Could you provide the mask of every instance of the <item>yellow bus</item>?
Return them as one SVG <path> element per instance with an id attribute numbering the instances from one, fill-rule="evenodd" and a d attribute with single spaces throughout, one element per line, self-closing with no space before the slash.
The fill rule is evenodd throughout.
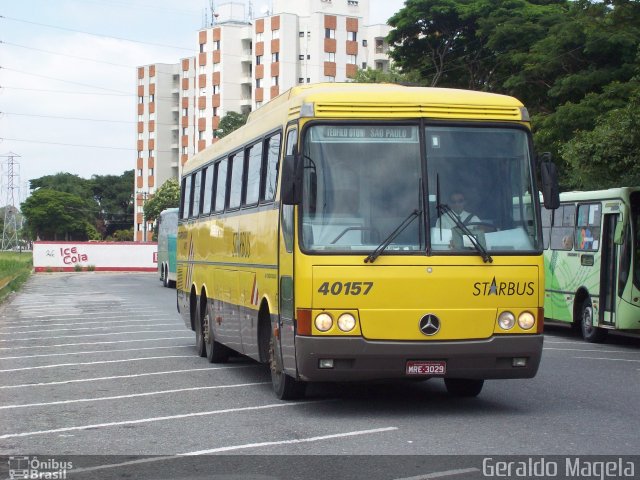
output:
<path id="1" fill-rule="evenodd" d="M 540 167 L 545 207 L 557 206 L 557 183 L 553 163 L 534 158 L 527 111 L 519 101 L 507 96 L 460 90 L 349 83 L 296 86 L 250 114 L 247 124 L 193 157 L 184 166 L 177 251 L 178 308 L 188 328 L 195 331 L 197 352 L 212 362 L 225 362 L 233 351 L 269 364 L 275 394 L 283 400 L 302 396 L 308 382 L 441 377 L 451 395 L 478 396 L 486 379 L 529 378 L 537 374 L 542 348 L 544 282 L 542 229 L 536 171 Z M 473 214 L 458 219 L 460 211 Z"/>

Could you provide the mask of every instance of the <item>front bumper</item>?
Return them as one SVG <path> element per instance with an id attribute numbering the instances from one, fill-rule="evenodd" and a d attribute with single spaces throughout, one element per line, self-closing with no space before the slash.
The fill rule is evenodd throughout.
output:
<path id="1" fill-rule="evenodd" d="M 533 335 L 508 335 L 494 336 L 487 339 L 456 341 L 401 342 L 397 341 L 370 341 L 360 337 L 323 337 L 301 336 L 296 337 L 296 353 L 298 373 L 299 378 L 306 381 L 339 381 L 405 378 L 416 378 L 406 374 L 406 362 L 410 360 L 445 360 L 447 365 L 445 377 L 455 378 L 486 379 L 530 378 L 536 375 L 541 357 L 543 342 L 543 334 Z M 319 368 L 319 359 L 333 359 L 334 367 L 330 369 Z M 528 359 L 526 366 L 513 367 L 513 357 Z"/>

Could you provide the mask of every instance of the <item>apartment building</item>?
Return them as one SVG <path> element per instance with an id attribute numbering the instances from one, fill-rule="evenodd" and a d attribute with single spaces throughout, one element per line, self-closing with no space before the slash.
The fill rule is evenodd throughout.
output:
<path id="1" fill-rule="evenodd" d="M 369 0 L 273 0 L 273 11 L 263 11 L 259 18 L 250 18 L 244 3 L 230 2 L 218 6 L 213 14 L 214 24 L 199 31 L 193 57 L 184 58 L 174 65 L 158 64 L 138 67 L 138 153 L 135 185 L 136 191 L 135 241 L 150 240 L 154 224 L 145 222 L 142 213 L 143 205 L 168 178 L 179 178 L 182 166 L 189 157 L 215 142 L 219 132 L 219 121 L 229 112 L 248 113 L 295 85 L 306 83 L 348 81 L 354 78 L 358 69 L 370 67 L 387 71 L 389 67 L 388 47 L 384 39 L 390 30 L 388 25 L 369 25 Z"/>

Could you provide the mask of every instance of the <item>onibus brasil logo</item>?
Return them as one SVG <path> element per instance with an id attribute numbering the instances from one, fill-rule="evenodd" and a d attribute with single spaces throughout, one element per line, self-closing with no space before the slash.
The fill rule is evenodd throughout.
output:
<path id="1" fill-rule="evenodd" d="M 59 461 L 52 458 L 40 459 L 36 456 L 10 456 L 8 461 L 9 465 L 9 476 L 10 480 L 19 479 L 38 479 L 63 480 L 67 478 L 67 472 L 73 468 L 73 463 L 69 461 Z"/>

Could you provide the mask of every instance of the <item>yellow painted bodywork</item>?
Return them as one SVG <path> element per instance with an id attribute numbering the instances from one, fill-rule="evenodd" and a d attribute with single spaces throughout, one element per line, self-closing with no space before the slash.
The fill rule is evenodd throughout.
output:
<path id="1" fill-rule="evenodd" d="M 494 256 L 492 265 L 484 263 L 479 255 L 443 255 L 428 257 L 424 255 L 382 255 L 372 264 L 364 264 L 364 255 L 304 255 L 295 244 L 294 269 L 295 309 L 311 309 L 313 317 L 324 311 L 330 311 L 335 319 L 342 312 L 352 312 L 357 320 L 356 329 L 348 334 L 334 328 L 328 332 L 320 332 L 313 326 L 311 334 L 322 336 L 349 336 L 360 335 L 369 340 L 432 341 L 445 340 L 484 339 L 496 334 L 536 334 L 537 325 L 527 332 L 516 326 L 507 332 L 497 327 L 497 315 L 507 309 L 516 315 L 527 310 L 537 317 L 543 304 L 543 268 L 541 255 L 513 256 Z M 193 157 L 184 167 L 185 175 L 254 141 L 268 132 L 281 131 L 288 122 L 296 120 L 300 132 L 307 121 L 317 119 L 430 119 L 509 122 L 528 125 L 528 118 L 522 104 L 512 97 L 471 91 L 367 84 L 320 84 L 292 88 L 251 114 L 247 125 Z M 257 312 L 261 301 L 266 301 L 271 314 L 278 314 L 278 288 L 279 210 L 262 206 L 260 211 L 238 211 L 183 221 L 179 227 L 177 247 L 178 269 L 177 289 L 188 294 L 191 290 Z M 321 295 L 319 289 L 323 282 L 374 282 L 368 295 Z M 420 332 L 417 322 L 429 312 L 443 319 L 443 328 L 435 337 L 428 337 Z M 500 282 L 517 284 L 525 294 L 509 294 L 508 288 L 500 294 Z M 486 294 L 483 284 L 496 278 L 498 294 Z M 313 104 L 314 117 L 300 117 L 304 104 Z M 244 235 L 249 251 L 238 248 L 237 239 Z M 252 303 L 254 279 L 258 289 L 259 303 Z M 478 281 L 482 284 L 482 294 L 474 295 Z"/>

